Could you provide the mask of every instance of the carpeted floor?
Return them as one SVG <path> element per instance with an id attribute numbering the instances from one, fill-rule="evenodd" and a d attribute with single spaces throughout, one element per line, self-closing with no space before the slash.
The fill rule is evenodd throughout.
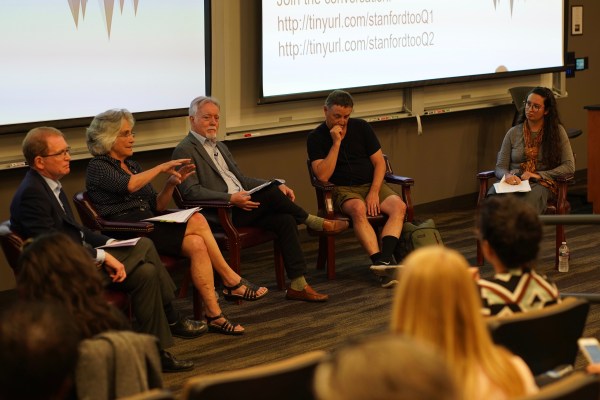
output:
<path id="1" fill-rule="evenodd" d="M 224 311 L 232 320 L 242 323 L 247 329 L 243 337 L 232 337 L 211 333 L 193 340 L 178 340 L 172 351 L 179 357 L 193 359 L 198 366 L 191 372 L 164 375 L 166 387 L 179 394 L 187 378 L 191 376 L 241 368 L 281 359 L 315 349 L 331 350 L 358 338 L 385 331 L 387 327 L 393 290 L 381 289 L 368 269 L 370 259 L 365 255 L 351 232 L 345 232 L 336 239 L 337 253 L 336 280 L 327 281 L 324 271 L 314 269 L 318 244 L 316 240 L 303 234 L 303 245 L 309 267 L 308 280 L 314 288 L 330 295 L 329 303 L 311 304 L 284 300 L 284 292 L 276 289 L 271 246 L 263 246 L 242 253 L 242 275 L 255 283 L 268 286 L 271 292 L 259 302 L 248 302 L 238 305 L 221 301 Z M 556 282 L 562 292 L 600 293 L 600 271 L 597 267 L 600 259 L 600 226 L 567 226 L 567 237 L 571 252 L 571 267 L 569 273 L 558 273 L 554 268 L 554 227 L 544 227 L 545 232 L 538 269 Z M 459 251 L 474 265 L 475 261 L 474 203 L 469 201 L 466 206 L 436 211 L 429 207 L 417 212 L 418 219 L 434 218 L 446 245 Z M 585 333 L 586 336 L 600 337 L 600 306 L 592 305 Z M 581 196 L 570 197 L 574 213 L 591 213 L 590 209 Z M 189 299 L 178 300 L 177 306 L 191 315 Z M 481 269 L 482 277 L 491 274 L 491 267 L 485 264 Z M 583 359 L 579 359 L 576 366 L 583 367 Z"/>
<path id="2" fill-rule="evenodd" d="M 350 230 L 337 237 L 337 279 L 330 282 L 326 279 L 324 271 L 314 270 L 318 243 L 315 238 L 309 237 L 302 231 L 302 241 L 309 268 L 307 278 L 314 288 L 330 295 L 330 301 L 322 304 L 312 304 L 284 300 L 284 293 L 276 288 L 271 246 L 262 246 L 242 252 L 242 275 L 252 282 L 269 287 L 270 292 L 263 300 L 236 305 L 221 300 L 223 310 L 232 320 L 244 324 L 247 333 L 239 338 L 209 332 L 199 338 L 191 340 L 176 339 L 176 345 L 170 350 L 178 357 L 193 360 L 196 364 L 194 371 L 164 375 L 165 387 L 179 394 L 188 378 L 197 375 L 237 369 L 282 359 L 316 349 L 332 350 L 355 339 L 387 330 L 393 290 L 382 289 L 368 269 L 369 259 L 363 252 Z M 600 271 L 597 267 L 600 261 L 600 226 L 586 226 L 570 226 L 566 227 L 568 244 L 571 250 L 571 264 L 569 273 L 558 273 L 554 268 L 554 227 L 546 227 L 538 269 L 556 282 L 562 292 L 600 293 Z M 450 206 L 441 204 L 417 207 L 416 216 L 419 220 L 434 218 L 446 245 L 459 251 L 474 265 L 475 261 L 475 247 L 474 224 L 475 200 L 470 198 Z M 585 180 L 578 180 L 578 185 L 569 190 L 573 213 L 591 213 L 591 206 L 585 203 Z M 600 337 L 600 306 L 593 304 L 588 319 L 585 336 Z M 189 298 L 176 300 L 176 307 L 186 314 L 191 314 L 191 302 Z M 14 298 L 14 293 L 0 292 L 0 308 Z M 485 264 L 481 269 L 482 277 L 491 274 L 491 267 Z M 576 365 L 581 369 L 584 360 L 581 356 Z M 249 398 L 259 397 L 250 393 Z"/>

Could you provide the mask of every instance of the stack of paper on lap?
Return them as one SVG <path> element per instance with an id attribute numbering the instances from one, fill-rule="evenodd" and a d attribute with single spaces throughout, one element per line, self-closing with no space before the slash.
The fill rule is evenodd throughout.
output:
<path id="1" fill-rule="evenodd" d="M 186 223 L 193 214 L 197 212 L 202 208 L 198 207 L 193 207 L 195 208 L 186 209 L 179 211 L 161 215 L 145 219 L 142 221 L 150 221 L 178 223 Z"/>
<path id="2" fill-rule="evenodd" d="M 522 180 L 519 185 L 514 185 L 506 183 L 504 176 L 499 183 L 494 183 L 494 187 L 497 193 L 506 193 L 523 192 L 527 192 L 532 191 L 528 180 Z"/>

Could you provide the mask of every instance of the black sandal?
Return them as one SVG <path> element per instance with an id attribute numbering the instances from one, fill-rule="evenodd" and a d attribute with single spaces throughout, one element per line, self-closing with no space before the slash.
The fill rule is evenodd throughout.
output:
<path id="1" fill-rule="evenodd" d="M 206 320 L 209 331 L 214 332 L 220 333 L 228 335 L 242 335 L 245 331 L 236 331 L 235 328 L 240 325 L 232 322 L 222 313 L 214 317 L 206 316 Z M 221 324 L 214 323 L 212 322 L 221 318 L 225 321 Z"/>
<path id="2" fill-rule="evenodd" d="M 257 293 L 260 287 L 250 282 L 243 278 L 242 277 L 240 281 L 236 286 L 229 287 L 224 284 L 225 290 L 223 290 L 223 294 L 226 300 L 233 301 L 242 300 L 251 301 L 255 301 L 260 299 L 268 293 L 268 288 L 264 293 L 260 295 Z M 243 285 L 247 287 L 243 294 L 231 293 L 235 290 L 241 287 Z"/>

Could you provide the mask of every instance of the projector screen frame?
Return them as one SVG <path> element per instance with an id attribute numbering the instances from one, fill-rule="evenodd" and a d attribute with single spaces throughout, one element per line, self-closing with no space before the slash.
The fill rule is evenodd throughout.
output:
<path id="1" fill-rule="evenodd" d="M 36 127 L 43 126 L 51 126 L 59 129 L 85 127 L 89 125 L 94 116 L 72 118 L 51 120 L 27 122 L 11 124 L 0 125 L 0 135 L 19 133 L 24 133 Z M 207 96 L 211 96 L 212 88 L 212 29 L 211 0 L 202 0 L 204 5 L 204 35 L 205 63 L 204 67 L 205 75 L 205 92 Z M 143 111 L 131 113 L 137 121 L 155 120 L 180 117 L 188 115 L 189 107 L 171 109 Z"/>
<path id="2" fill-rule="evenodd" d="M 257 104 L 263 105 L 317 99 L 326 97 L 333 89 L 341 89 L 353 93 L 365 93 L 414 88 L 419 87 L 488 80 L 561 72 L 567 69 L 566 61 L 568 45 L 568 29 L 569 23 L 568 0 L 562 0 L 562 13 L 563 17 L 562 26 L 562 65 L 531 69 L 462 76 L 456 76 L 434 79 L 388 83 L 375 85 L 332 88 L 315 91 L 264 96 L 264 67 L 263 62 L 264 58 L 263 39 L 263 1 L 259 0 L 258 18 L 259 30 L 259 37 L 258 46 L 260 50 L 259 65 Z"/>

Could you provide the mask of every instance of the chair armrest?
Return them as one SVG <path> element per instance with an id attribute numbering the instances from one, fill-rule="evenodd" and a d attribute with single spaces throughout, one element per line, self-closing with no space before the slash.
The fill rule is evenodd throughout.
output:
<path id="1" fill-rule="evenodd" d="M 183 208 L 191 208 L 195 207 L 208 208 L 232 208 L 235 206 L 228 201 L 220 200 L 187 200 L 183 202 Z"/>
<path id="2" fill-rule="evenodd" d="M 560 215 L 570 213 L 570 205 L 567 200 L 567 196 L 568 186 L 569 182 L 574 179 L 574 174 L 562 174 L 554 178 L 554 179 L 558 187 L 558 191 L 556 197 L 556 213 Z"/>
<path id="3" fill-rule="evenodd" d="M 322 181 L 314 179 L 312 181 L 311 179 L 312 186 L 316 188 L 317 189 L 325 191 L 331 191 L 335 188 L 334 184 L 328 181 Z"/>
<path id="4" fill-rule="evenodd" d="M 562 174 L 553 179 L 559 183 L 567 183 L 573 180 L 574 178 L 574 174 Z"/>
<path id="5" fill-rule="evenodd" d="M 384 177 L 385 182 L 402 186 L 402 199 L 406 205 L 406 210 L 405 221 L 412 222 L 414 217 L 414 208 L 412 203 L 411 188 L 414 184 L 414 178 L 408 177 L 392 174 L 394 173 L 387 172 Z"/>
<path id="6" fill-rule="evenodd" d="M 479 190 L 477 202 L 477 206 L 479 206 L 486 196 L 488 191 L 489 185 L 488 180 L 495 177 L 495 171 L 491 170 L 486 171 L 478 172 L 477 177 L 479 180 Z"/>
<path id="7" fill-rule="evenodd" d="M 127 232 L 145 234 L 152 232 L 154 229 L 154 225 L 150 222 L 143 221 L 135 222 L 114 221 L 110 221 L 98 218 L 97 222 L 99 226 L 99 230 L 102 232 Z"/>
<path id="8" fill-rule="evenodd" d="M 402 176 L 391 174 L 386 174 L 384 178 L 385 178 L 385 181 L 390 183 L 397 184 L 404 186 L 413 186 L 414 184 L 414 179 L 409 177 Z"/>
<path id="9" fill-rule="evenodd" d="M 483 171 L 478 173 L 477 176 L 478 179 L 489 179 L 495 177 L 495 171 L 491 170 L 487 170 L 489 171 Z"/>

